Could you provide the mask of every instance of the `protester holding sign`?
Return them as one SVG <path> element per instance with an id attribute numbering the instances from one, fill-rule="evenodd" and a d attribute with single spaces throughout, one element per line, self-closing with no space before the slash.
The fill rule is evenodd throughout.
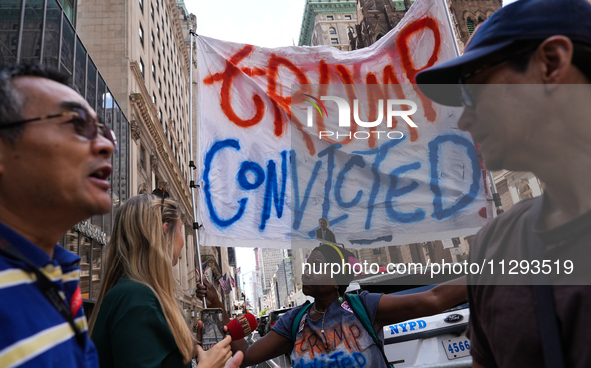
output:
<path id="1" fill-rule="evenodd" d="M 397 27 L 371 46 L 349 53 L 328 46 L 267 48 L 218 40 L 201 35 L 197 36 L 198 103 L 197 116 L 199 134 L 200 196 L 198 210 L 203 227 L 199 239 L 206 244 L 233 246 L 237 240 L 244 247 L 288 248 L 293 245 L 309 249 L 317 244 L 317 238 L 333 242 L 332 232 L 338 242 L 350 247 L 384 241 L 391 245 L 401 245 L 471 235 L 487 223 L 487 191 L 477 151 L 468 133 L 454 128 L 461 110 L 436 104 L 421 94 L 414 84 L 415 75 L 421 69 L 456 57 L 455 41 L 446 11 L 446 3 L 441 0 L 422 0 L 414 3 Z M 325 218 L 331 229 L 317 231 L 319 218 Z"/>
<path id="2" fill-rule="evenodd" d="M 356 261 L 352 254 L 343 248 L 330 244 L 323 244 L 313 250 L 308 259 L 302 279 L 304 294 L 315 298 L 314 303 L 296 307 L 281 317 L 270 332 L 250 346 L 243 340 L 232 342 L 232 349 L 236 351 L 240 350 L 245 353 L 243 366 L 254 365 L 284 354 L 291 353 L 293 368 L 302 368 L 310 366 L 329 367 L 337 361 L 345 365 L 359 367 L 366 366 L 374 368 L 387 367 L 382 352 L 384 326 L 415 318 L 438 313 L 459 303 L 466 299 L 466 289 L 463 278 L 440 285 L 426 292 L 406 295 L 387 295 L 363 292 L 358 295 L 345 294 L 345 290 L 354 277 L 350 267 L 333 277 L 327 272 L 315 273 L 327 265 L 330 271 L 332 264 L 346 264 L 350 266 Z M 197 297 L 207 296 L 208 307 L 224 308 L 210 283 L 208 288 L 199 284 Z M 229 323 L 228 314 L 224 312 L 224 324 Z"/>

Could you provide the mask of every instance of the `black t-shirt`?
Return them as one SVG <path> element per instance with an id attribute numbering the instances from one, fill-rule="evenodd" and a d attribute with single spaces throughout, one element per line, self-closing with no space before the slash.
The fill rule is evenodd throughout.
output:
<path id="1" fill-rule="evenodd" d="M 494 283 L 500 280 L 512 280 L 506 278 L 486 279 L 481 275 L 468 275 L 468 293 L 471 314 L 468 332 L 472 346 L 471 350 L 474 360 L 485 367 L 530 367 L 534 368 L 544 367 L 543 354 L 534 307 L 532 285 L 499 285 Z M 591 367 L 591 285 L 564 285 L 574 280 L 563 274 L 558 276 L 554 267 L 552 281 L 561 285 L 553 286 L 557 314 L 566 363 L 566 367 Z M 526 219 L 529 210 L 535 201 L 543 200 L 543 196 L 535 199 L 520 202 L 509 211 L 492 221 L 479 232 L 472 241 L 469 262 L 482 263 L 483 259 L 494 262 L 527 259 L 528 249 Z M 591 211 L 567 223 L 550 230 L 542 230 L 537 220 L 534 230 L 547 250 L 546 254 L 549 258 L 558 257 L 569 258 L 579 270 L 583 267 L 591 268 L 589 256 L 591 249 Z M 591 283 L 591 279 L 582 283 Z M 506 266 L 505 273 L 509 272 Z"/>

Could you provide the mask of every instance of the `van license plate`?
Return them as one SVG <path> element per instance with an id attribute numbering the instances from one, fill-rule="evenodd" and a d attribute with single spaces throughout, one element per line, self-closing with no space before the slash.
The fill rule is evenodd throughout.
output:
<path id="1" fill-rule="evenodd" d="M 470 355 L 470 343 L 467 337 L 463 335 L 457 338 L 445 339 L 441 341 L 443 345 L 446 353 L 449 360 L 455 359 Z"/>

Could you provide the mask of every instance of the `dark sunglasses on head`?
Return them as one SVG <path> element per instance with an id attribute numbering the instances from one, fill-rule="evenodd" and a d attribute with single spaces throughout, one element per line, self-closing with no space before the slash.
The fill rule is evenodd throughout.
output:
<path id="1" fill-rule="evenodd" d="M 117 152 L 117 143 L 115 135 L 113 131 L 105 125 L 99 122 L 83 108 L 77 107 L 72 107 L 71 110 L 58 114 L 43 116 L 35 118 L 3 124 L 0 124 L 0 129 L 12 128 L 26 123 L 51 119 L 64 116 L 71 116 L 72 118 L 67 122 L 72 122 L 75 130 L 77 134 L 90 140 L 96 139 L 100 130 L 101 135 L 103 136 L 113 144 L 115 148 L 115 152 Z"/>
<path id="2" fill-rule="evenodd" d="M 161 214 L 163 214 L 164 203 L 164 199 L 169 198 L 170 196 L 169 192 L 164 188 L 158 188 L 154 190 L 153 189 L 152 195 L 154 195 L 161 198 L 162 199 L 161 206 Z"/>

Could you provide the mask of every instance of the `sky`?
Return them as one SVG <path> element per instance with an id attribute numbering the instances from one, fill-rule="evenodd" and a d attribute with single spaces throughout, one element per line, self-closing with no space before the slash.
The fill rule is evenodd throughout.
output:
<path id="1" fill-rule="evenodd" d="M 302 21 L 305 0 L 219 0 L 215 1 L 209 0 L 184 0 L 189 12 L 197 15 L 197 34 L 228 41 L 251 44 L 266 47 L 276 47 L 297 45 Z M 517 0 L 503 0 L 504 6 Z"/>
<path id="2" fill-rule="evenodd" d="M 197 18 L 197 34 L 232 42 L 245 43 L 266 47 L 276 47 L 297 45 L 304 10 L 305 0 L 210 0 L 185 0 L 185 4 L 189 12 L 195 14 Z"/>

